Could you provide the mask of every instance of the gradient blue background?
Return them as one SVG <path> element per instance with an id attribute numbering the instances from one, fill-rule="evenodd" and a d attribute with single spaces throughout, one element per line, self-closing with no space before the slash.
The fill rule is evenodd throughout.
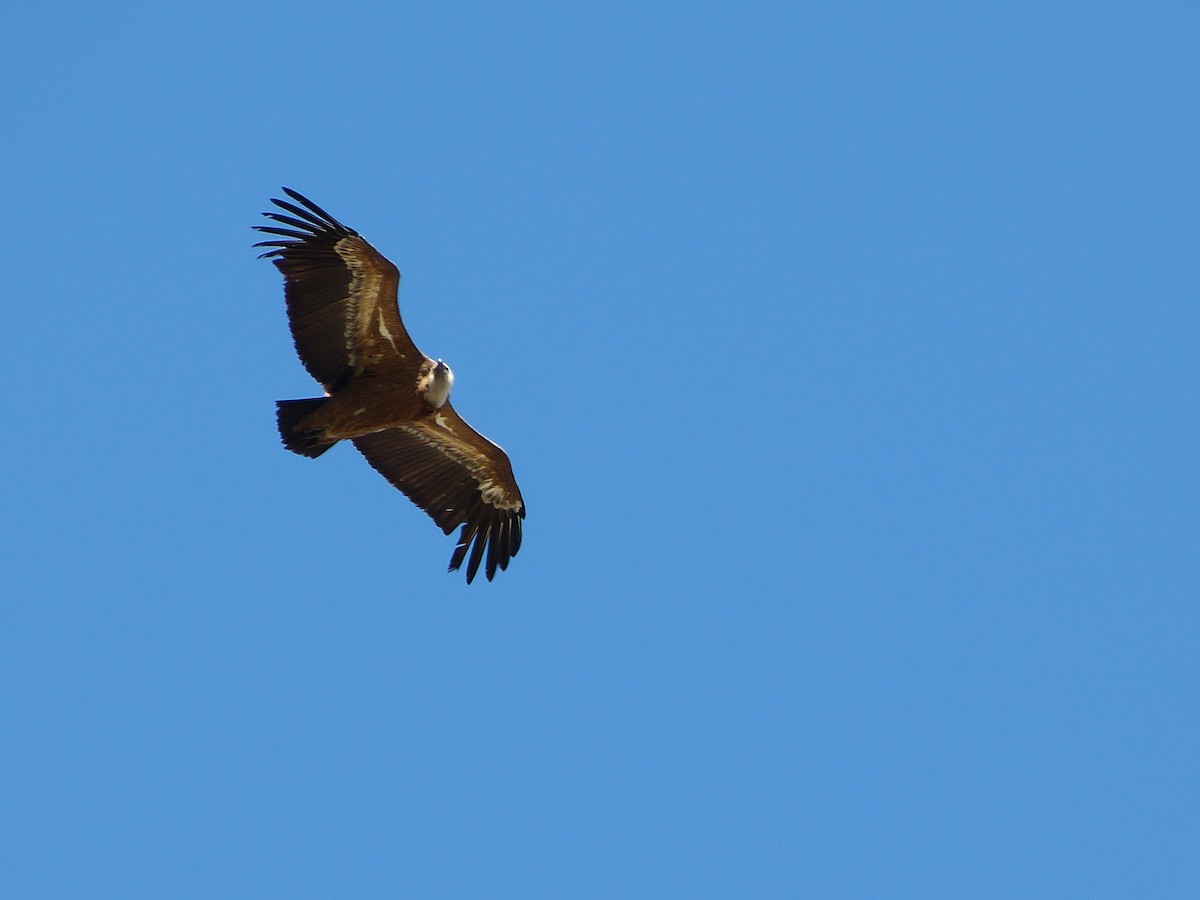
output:
<path id="1" fill-rule="evenodd" d="M 140 3 L 13 6 L 0 36 L 0 232 L 5 250 L 0 643 L 0 891 L 4 896 L 1177 897 L 1200 895 L 1200 540 L 1197 409 L 1200 8 L 1193 3 L 837 4 L 202 4 L 189 8 Z M 457 409 L 510 452 L 529 510 L 522 554 L 491 584 L 444 573 L 453 543 L 346 447 L 312 463 L 279 447 L 272 402 L 315 393 L 289 343 L 278 273 L 251 250 L 252 227 L 282 183 L 300 189 L 363 234 L 403 269 L 402 310 L 419 347 L 455 366 Z"/>

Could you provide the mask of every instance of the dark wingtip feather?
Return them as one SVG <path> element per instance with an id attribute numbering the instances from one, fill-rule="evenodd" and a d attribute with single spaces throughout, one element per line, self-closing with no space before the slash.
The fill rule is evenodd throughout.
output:
<path id="1" fill-rule="evenodd" d="M 304 232 L 271 226 L 252 226 L 254 230 L 268 234 L 291 238 L 300 241 L 302 241 L 313 236 L 313 232 Z"/>
<path id="2" fill-rule="evenodd" d="M 458 570 L 462 563 L 470 544 L 475 528 L 471 523 L 466 523 L 462 527 L 457 544 L 451 558 L 447 571 L 452 572 Z M 471 581 L 468 577 L 468 583 Z"/>
<path id="3" fill-rule="evenodd" d="M 467 583 L 470 584 L 477 573 L 487 543 L 488 535 L 488 529 L 485 527 L 479 529 L 475 537 L 468 565 L 467 574 Z"/>
<path id="4" fill-rule="evenodd" d="M 298 228 L 307 233 L 315 233 L 318 229 L 311 221 L 304 219 L 300 219 L 293 216 L 288 216 L 272 212 L 264 212 L 262 215 L 280 224 L 285 225 L 291 228 Z M 257 226 L 257 230 L 264 230 L 265 226 Z"/>
<path id="5" fill-rule="evenodd" d="M 496 571 L 500 549 L 500 540 L 503 523 L 498 524 L 494 522 L 489 526 L 488 531 L 486 566 L 486 576 L 489 581 L 493 580 Z"/>

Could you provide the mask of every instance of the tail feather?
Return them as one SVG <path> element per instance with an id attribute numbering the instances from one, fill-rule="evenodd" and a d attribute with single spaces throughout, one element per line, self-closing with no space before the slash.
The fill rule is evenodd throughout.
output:
<path id="1" fill-rule="evenodd" d="M 282 442 L 288 450 L 310 458 L 317 458 L 336 443 L 337 439 L 329 440 L 321 431 L 297 429 L 297 424 L 305 417 L 317 410 L 327 398 L 277 401 L 277 421 Z"/>

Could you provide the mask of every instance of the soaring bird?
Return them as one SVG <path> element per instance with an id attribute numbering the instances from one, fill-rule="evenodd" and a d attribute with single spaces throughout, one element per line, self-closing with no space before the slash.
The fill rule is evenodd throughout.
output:
<path id="1" fill-rule="evenodd" d="M 271 202 L 284 211 L 262 213 L 275 224 L 254 227 L 279 239 L 256 242 L 284 276 L 287 313 L 296 351 L 307 371 L 325 388 L 322 398 L 277 401 L 277 423 L 284 446 L 293 452 L 315 459 L 339 441 L 348 438 L 378 472 L 429 515 L 446 535 L 462 526 L 448 569 L 454 572 L 467 560 L 466 581 L 471 584 L 486 554 L 485 574 L 489 581 L 518 553 L 526 509 L 506 452 L 470 427 L 448 400 L 455 377 L 447 364 L 422 354 L 408 335 L 398 308 L 399 269 L 362 237 L 302 195 L 285 187 L 284 191 L 294 202 L 273 198 Z"/>

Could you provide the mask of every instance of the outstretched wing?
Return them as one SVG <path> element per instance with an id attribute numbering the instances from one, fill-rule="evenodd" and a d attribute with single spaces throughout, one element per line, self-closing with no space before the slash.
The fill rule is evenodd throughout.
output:
<path id="1" fill-rule="evenodd" d="M 448 403 L 415 422 L 353 439 L 354 444 L 376 470 L 434 519 L 447 535 L 460 525 L 462 529 L 448 569 L 453 572 L 467 559 L 466 583 L 472 582 L 486 551 L 486 577 L 491 581 L 497 569 L 504 570 L 520 548 L 525 507 L 506 452 L 473 430 Z"/>
<path id="2" fill-rule="evenodd" d="M 298 355 L 310 374 L 330 392 L 351 376 L 370 368 L 396 366 L 415 369 L 423 359 L 403 326 L 398 307 L 399 270 L 364 239 L 302 195 L 285 187 L 284 192 L 297 203 L 272 198 L 272 202 L 289 215 L 273 212 L 262 213 L 278 226 L 256 226 L 256 230 L 284 239 L 258 242 L 255 246 L 273 248 L 261 255 L 271 259 L 284 276 L 289 323 Z"/>

